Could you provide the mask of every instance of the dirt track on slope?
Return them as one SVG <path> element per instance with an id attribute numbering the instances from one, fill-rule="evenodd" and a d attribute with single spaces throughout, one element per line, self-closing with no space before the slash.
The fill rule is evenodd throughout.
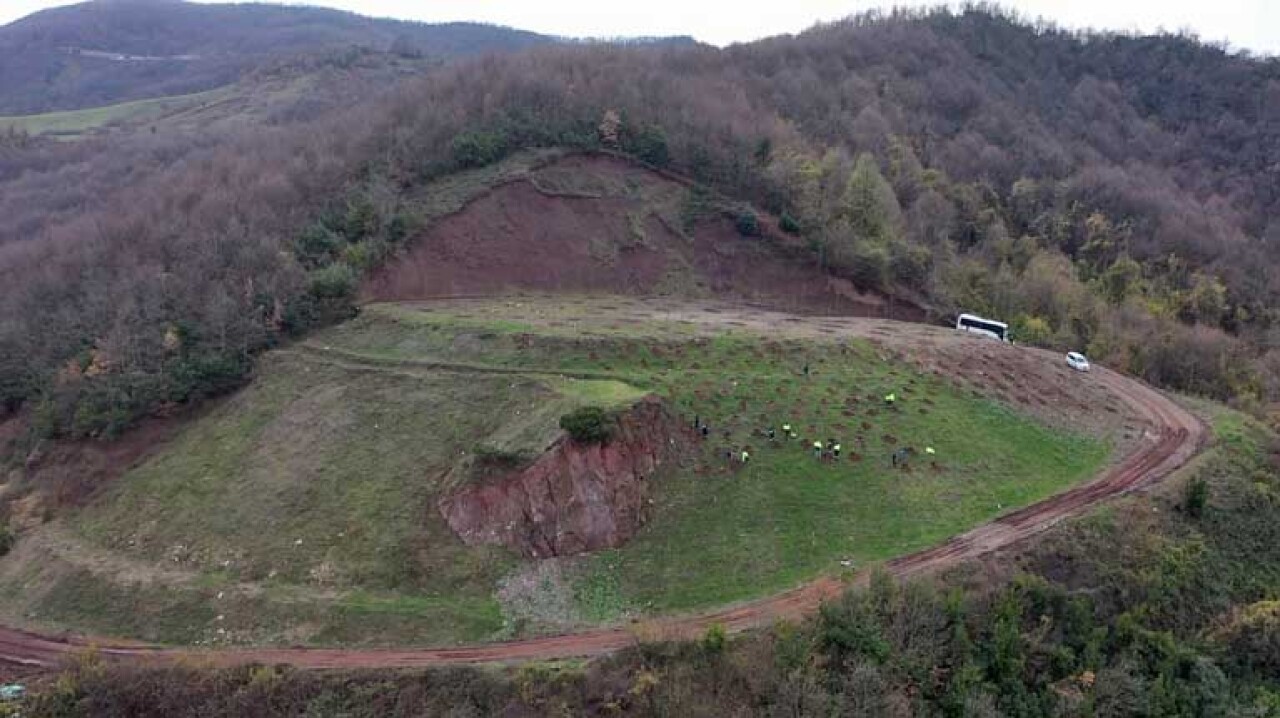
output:
<path id="1" fill-rule="evenodd" d="M 596 656 L 613 652 L 645 640 L 686 638 L 701 635 L 711 624 L 721 624 L 733 632 L 809 615 L 825 600 L 837 595 L 845 586 L 833 578 L 821 578 L 790 591 L 700 614 L 659 618 L 626 626 L 500 643 L 447 648 L 415 649 L 372 649 L 275 648 L 202 651 L 194 649 L 159 647 L 77 636 L 48 636 L 0 627 L 0 662 L 30 667 L 54 667 L 71 654 L 93 645 L 104 659 L 156 663 L 179 661 L 223 665 L 248 663 L 287 664 L 302 668 L 400 668 L 466 663 L 505 662 Z M 891 560 L 886 567 L 892 575 L 903 578 L 935 572 L 1029 538 L 1104 501 L 1161 480 L 1190 460 L 1201 449 L 1208 431 L 1196 417 L 1150 387 L 1106 369 L 1095 368 L 1094 377 L 1125 400 L 1152 426 L 1128 455 L 1092 481 L 1000 517 L 935 547 Z M 1043 354 L 1045 361 L 1060 361 L 1058 354 L 1022 349 Z"/>

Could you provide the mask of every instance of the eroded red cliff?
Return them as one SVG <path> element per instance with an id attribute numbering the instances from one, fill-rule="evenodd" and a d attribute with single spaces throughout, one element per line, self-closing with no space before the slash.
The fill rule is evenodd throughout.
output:
<path id="1" fill-rule="evenodd" d="M 582 444 L 564 436 L 530 466 L 476 485 L 463 488 L 439 501 L 439 510 L 456 534 L 468 545 L 502 544 L 532 558 L 572 555 L 620 545 L 630 539 L 646 520 L 649 497 L 649 481 L 662 466 L 677 461 L 692 440 L 692 435 L 658 397 L 648 397 L 620 415 L 610 440 L 600 444 Z"/>

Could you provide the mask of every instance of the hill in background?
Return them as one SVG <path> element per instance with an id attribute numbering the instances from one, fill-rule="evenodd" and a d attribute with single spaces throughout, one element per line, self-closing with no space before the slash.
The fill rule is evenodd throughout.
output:
<path id="1" fill-rule="evenodd" d="M 553 38 L 514 29 L 470 23 L 426 24 L 364 17 L 331 9 L 261 4 L 209 5 L 170 0 L 100 0 L 39 12 L 0 29 L 0 114 L 31 114 L 53 110 L 76 109 L 152 97 L 197 92 L 233 82 L 249 70 L 267 62 L 296 56 L 359 48 L 411 58 L 441 59 L 501 51 L 512 51 L 552 42 Z"/>

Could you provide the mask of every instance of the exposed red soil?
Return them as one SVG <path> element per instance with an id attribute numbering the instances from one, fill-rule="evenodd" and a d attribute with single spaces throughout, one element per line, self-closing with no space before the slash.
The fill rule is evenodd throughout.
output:
<path id="1" fill-rule="evenodd" d="M 838 581 L 825 577 L 779 595 L 702 614 L 664 618 L 625 628 L 605 628 L 586 632 L 494 644 L 434 649 L 366 650 L 294 648 L 205 651 L 137 645 L 75 636 L 51 637 L 0 627 L 0 661 L 29 666 L 55 666 L 71 653 L 93 643 L 107 659 L 146 662 L 200 661 L 215 665 L 232 665 L 253 662 L 290 664 L 302 668 L 409 667 L 462 663 L 507 662 L 601 655 L 633 645 L 641 638 L 686 638 L 701 635 L 710 625 L 719 624 L 734 632 L 807 615 L 846 586 Z M 1100 503 L 1162 479 L 1185 464 L 1199 451 L 1208 432 L 1196 417 L 1160 393 L 1135 380 L 1098 367 L 1094 375 L 1151 427 L 1127 456 L 1093 481 L 1013 512 L 931 548 L 890 561 L 888 571 L 896 577 L 910 577 L 937 571 L 1018 543 Z M 1038 354 L 1041 361 L 1059 361 L 1058 355 L 1031 349 L 1016 350 Z"/>
<path id="2" fill-rule="evenodd" d="M 693 439 L 691 430 L 675 417 L 658 397 L 649 396 L 618 417 L 612 437 L 604 443 L 584 445 L 564 436 L 529 466 L 506 475 L 469 484 L 441 499 L 438 509 L 455 533 L 468 545 L 503 544 L 529 558 L 573 555 L 622 545 L 634 535 L 647 519 L 649 503 L 649 479 L 663 466 L 677 460 Z"/>
<path id="3" fill-rule="evenodd" d="M 0 493 L 0 501 L 14 522 L 25 528 L 40 521 L 44 509 L 83 505 L 100 491 L 173 437 L 191 419 L 188 414 L 148 418 L 117 439 L 43 442 L 27 454 L 21 468 L 15 470 L 8 478 L 7 490 Z M 0 427 L 0 450 L 11 451 L 9 443 L 19 441 L 27 424 L 26 417 L 15 417 Z"/>
<path id="4" fill-rule="evenodd" d="M 790 311 L 921 320 L 924 312 L 912 305 L 857 291 L 850 282 L 821 273 L 807 250 L 775 229 L 767 217 L 762 238 L 743 238 L 727 218 L 715 216 L 700 220 L 688 238 L 680 235 L 641 200 L 632 196 L 577 196 L 546 192 L 531 180 L 521 179 L 497 186 L 456 213 L 441 219 L 414 240 L 407 254 L 378 271 L 365 287 L 365 298 L 374 301 L 413 301 L 456 296 L 504 294 L 519 291 L 645 295 L 714 296 L 757 303 Z M 571 155 L 545 170 L 583 172 L 640 186 L 650 194 L 682 189 L 677 180 L 607 155 Z"/>

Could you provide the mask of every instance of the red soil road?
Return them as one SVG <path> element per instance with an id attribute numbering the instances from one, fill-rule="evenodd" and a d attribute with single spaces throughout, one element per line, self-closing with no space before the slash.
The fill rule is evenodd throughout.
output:
<path id="1" fill-rule="evenodd" d="M 512 662 L 598 656 L 631 646 L 641 640 L 685 638 L 701 635 L 713 624 L 721 624 L 731 631 L 740 631 L 810 614 L 846 586 L 826 576 L 791 591 L 697 615 L 661 618 L 628 626 L 501 643 L 430 649 L 353 649 L 285 648 L 207 650 L 159 647 L 72 636 L 46 636 L 0 627 L 0 661 L 31 667 L 55 667 L 68 655 L 92 646 L 106 659 L 147 663 L 193 662 L 224 666 L 247 663 L 286 664 L 309 669 L 354 668 L 403 668 L 467 663 Z M 1012 512 L 929 549 L 890 560 L 887 571 L 900 578 L 924 575 L 1020 542 L 1109 499 L 1159 481 L 1187 463 L 1202 447 L 1208 432 L 1203 423 L 1176 403 L 1140 382 L 1099 367 L 1094 374 L 1155 426 L 1131 454 L 1091 481 L 1040 502 Z M 1060 361 L 1059 355 L 1032 349 L 1022 350 L 1043 353 L 1045 361 Z"/>

